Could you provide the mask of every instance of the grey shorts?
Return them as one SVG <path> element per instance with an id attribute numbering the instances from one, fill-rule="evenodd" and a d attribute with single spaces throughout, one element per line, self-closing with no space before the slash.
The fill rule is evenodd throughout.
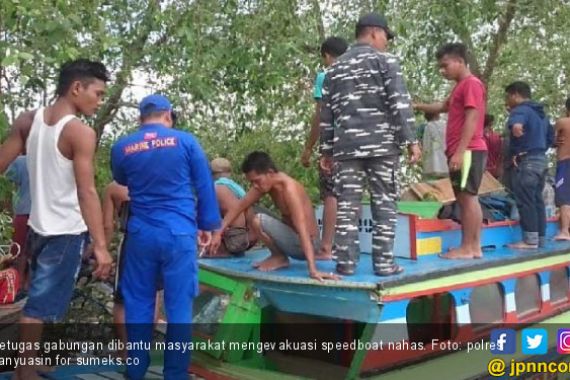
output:
<path id="1" fill-rule="evenodd" d="M 284 254 L 290 257 L 300 260 L 306 260 L 298 234 L 290 227 L 279 219 L 264 213 L 261 213 L 256 215 L 259 219 L 262 230 L 272 239 L 279 250 Z M 317 238 L 312 240 L 315 256 L 320 248 L 320 239 Z"/>

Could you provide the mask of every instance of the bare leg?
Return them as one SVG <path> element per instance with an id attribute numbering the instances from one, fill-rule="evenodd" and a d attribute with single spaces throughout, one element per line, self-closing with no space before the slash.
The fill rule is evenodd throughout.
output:
<path id="1" fill-rule="evenodd" d="M 570 205 L 564 205 L 560 207 L 560 230 L 558 234 L 553 238 L 556 240 L 570 240 Z"/>
<path id="2" fill-rule="evenodd" d="M 289 260 L 287 256 L 280 251 L 274 243 L 270 236 L 263 231 L 260 224 L 259 218 L 255 217 L 251 226 L 255 230 L 257 235 L 260 239 L 267 247 L 270 250 L 271 254 L 269 257 L 261 261 L 253 263 L 253 267 L 265 272 L 275 270 L 289 266 Z"/>
<path id="3" fill-rule="evenodd" d="M 337 202 L 336 197 L 332 196 L 327 196 L 324 201 L 323 222 L 323 234 L 319 251 L 315 258 L 323 260 L 328 260 L 332 258 L 332 247 L 334 239 L 336 219 L 337 209 Z"/>
<path id="4" fill-rule="evenodd" d="M 482 212 L 478 197 L 464 192 L 457 193 L 457 200 L 461 210 L 462 240 L 460 248 L 450 250 L 447 254 L 439 256 L 448 259 L 470 259 L 482 257 L 482 251 L 480 245 L 480 239 L 482 219 Z"/>
<path id="5" fill-rule="evenodd" d="M 43 330 L 43 322 L 38 319 L 24 316 L 20 318 L 20 342 L 28 342 L 33 345 L 38 342 L 40 342 Z M 38 375 L 38 371 L 45 372 L 51 371 L 52 367 L 42 366 L 19 366 L 15 371 L 12 379 L 30 380 L 43 379 Z M 25 350 L 18 355 L 25 360 L 30 361 L 37 357 L 37 350 Z"/>

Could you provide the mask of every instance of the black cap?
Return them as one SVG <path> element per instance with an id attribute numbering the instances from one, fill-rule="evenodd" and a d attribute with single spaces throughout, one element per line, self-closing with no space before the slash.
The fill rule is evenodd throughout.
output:
<path id="1" fill-rule="evenodd" d="M 379 27 L 385 30 L 389 39 L 393 39 L 395 36 L 393 32 L 389 29 L 387 21 L 384 16 L 374 12 L 362 16 L 358 21 L 356 27 L 357 29 L 363 27 Z"/>

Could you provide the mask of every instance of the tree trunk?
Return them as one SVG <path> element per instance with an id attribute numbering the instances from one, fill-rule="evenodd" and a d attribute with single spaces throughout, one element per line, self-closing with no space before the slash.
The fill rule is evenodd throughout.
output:
<path id="1" fill-rule="evenodd" d="M 484 71 L 482 75 L 482 79 L 484 82 L 488 82 L 492 75 L 502 46 L 504 45 L 507 39 L 507 35 L 508 31 L 516 12 L 516 0 L 509 0 L 506 6 L 506 10 L 504 15 L 499 22 L 499 28 L 496 34 L 493 36 L 491 48 L 486 62 Z"/>

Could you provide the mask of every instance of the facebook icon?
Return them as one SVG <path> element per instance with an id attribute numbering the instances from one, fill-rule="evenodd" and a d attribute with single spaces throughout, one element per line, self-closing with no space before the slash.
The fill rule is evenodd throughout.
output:
<path id="1" fill-rule="evenodd" d="M 491 331 L 490 344 L 490 349 L 491 353 L 496 354 L 514 354 L 516 351 L 516 332 L 512 329 L 495 329 Z"/>

